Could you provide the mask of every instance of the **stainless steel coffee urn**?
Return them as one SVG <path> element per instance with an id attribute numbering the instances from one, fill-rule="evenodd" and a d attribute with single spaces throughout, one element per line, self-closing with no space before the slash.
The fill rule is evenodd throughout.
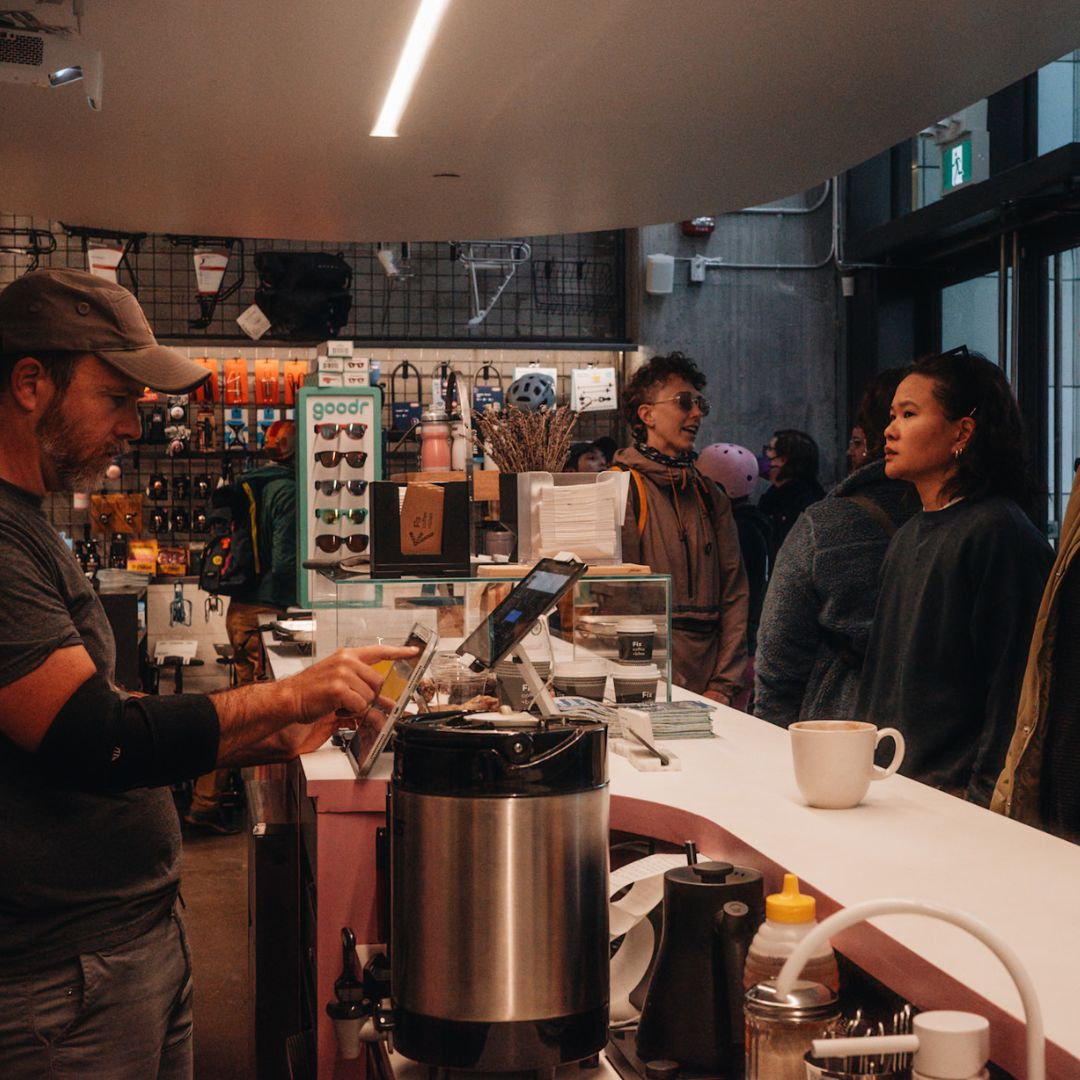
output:
<path id="1" fill-rule="evenodd" d="M 434 1066 L 492 1071 L 550 1068 L 594 1055 L 606 1042 L 609 992 L 606 727 L 598 724 L 460 717 L 404 722 L 397 727 L 389 806 L 391 861 L 390 965 L 396 1048 L 407 1057 Z"/>

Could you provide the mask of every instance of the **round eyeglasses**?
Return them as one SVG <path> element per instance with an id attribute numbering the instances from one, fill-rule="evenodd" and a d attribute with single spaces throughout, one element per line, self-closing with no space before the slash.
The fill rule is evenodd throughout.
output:
<path id="1" fill-rule="evenodd" d="M 340 520 L 347 520 L 355 524 L 362 524 L 366 519 L 368 513 L 367 509 L 362 507 L 349 509 L 329 508 L 322 508 L 314 510 L 317 519 L 328 525 L 336 524 Z"/>
<path id="2" fill-rule="evenodd" d="M 315 537 L 315 544 L 320 551 L 327 553 L 337 552 L 344 544 L 351 553 L 360 554 L 367 550 L 369 543 L 369 534 L 357 533 L 346 536 L 342 536 L 335 534 L 320 534 Z"/>
<path id="3" fill-rule="evenodd" d="M 647 404 L 658 404 L 673 401 L 682 412 L 689 413 L 695 404 L 696 404 L 702 416 L 708 416 L 710 412 L 710 405 L 707 399 L 701 394 L 695 394 L 689 391 L 683 391 L 663 399 L 657 399 Z"/>
<path id="4" fill-rule="evenodd" d="M 348 451 L 326 450 L 315 453 L 315 458 L 318 464 L 328 468 L 337 467 L 343 459 L 349 467 L 357 469 L 363 468 L 368 458 L 367 452 L 361 451 Z"/>

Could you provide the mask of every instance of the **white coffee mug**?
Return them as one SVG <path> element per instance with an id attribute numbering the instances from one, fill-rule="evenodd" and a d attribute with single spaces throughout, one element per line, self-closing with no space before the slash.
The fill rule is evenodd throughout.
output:
<path id="1" fill-rule="evenodd" d="M 884 779 L 894 774 L 902 762 L 905 751 L 905 742 L 901 733 L 893 728 L 877 728 L 871 723 L 846 720 L 806 720 L 789 725 L 795 777 L 801 793 L 810 806 L 828 809 L 841 809 L 855 807 L 864 799 L 872 781 Z M 875 750 L 879 742 L 889 736 L 895 742 L 895 752 L 889 765 L 883 768 L 874 763 Z"/>

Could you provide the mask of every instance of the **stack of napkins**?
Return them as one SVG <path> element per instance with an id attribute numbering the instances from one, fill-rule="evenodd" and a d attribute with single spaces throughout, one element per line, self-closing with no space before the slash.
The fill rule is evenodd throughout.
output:
<path id="1" fill-rule="evenodd" d="M 660 702 L 647 704 L 635 704 L 631 707 L 647 714 L 651 721 L 654 739 L 663 740 L 685 738 L 714 738 L 711 719 L 713 706 L 701 701 L 688 700 L 686 701 Z"/>
<path id="2" fill-rule="evenodd" d="M 616 485 L 587 484 L 548 487 L 541 491 L 539 512 L 540 550 L 559 550 L 572 551 L 581 559 L 617 558 L 619 554 L 616 506 Z"/>

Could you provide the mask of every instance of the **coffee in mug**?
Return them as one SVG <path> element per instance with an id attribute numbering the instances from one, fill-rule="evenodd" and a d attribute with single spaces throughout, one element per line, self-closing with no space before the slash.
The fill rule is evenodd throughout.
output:
<path id="1" fill-rule="evenodd" d="M 894 774 L 903 760 L 906 746 L 902 734 L 894 728 L 876 728 L 873 724 L 850 720 L 806 720 L 791 724 L 789 728 L 795 776 L 800 791 L 809 806 L 828 809 L 842 809 L 857 806 L 865 797 L 872 781 L 884 779 Z M 891 762 L 884 768 L 874 764 L 875 748 L 886 737 L 894 739 L 895 749 Z"/>

